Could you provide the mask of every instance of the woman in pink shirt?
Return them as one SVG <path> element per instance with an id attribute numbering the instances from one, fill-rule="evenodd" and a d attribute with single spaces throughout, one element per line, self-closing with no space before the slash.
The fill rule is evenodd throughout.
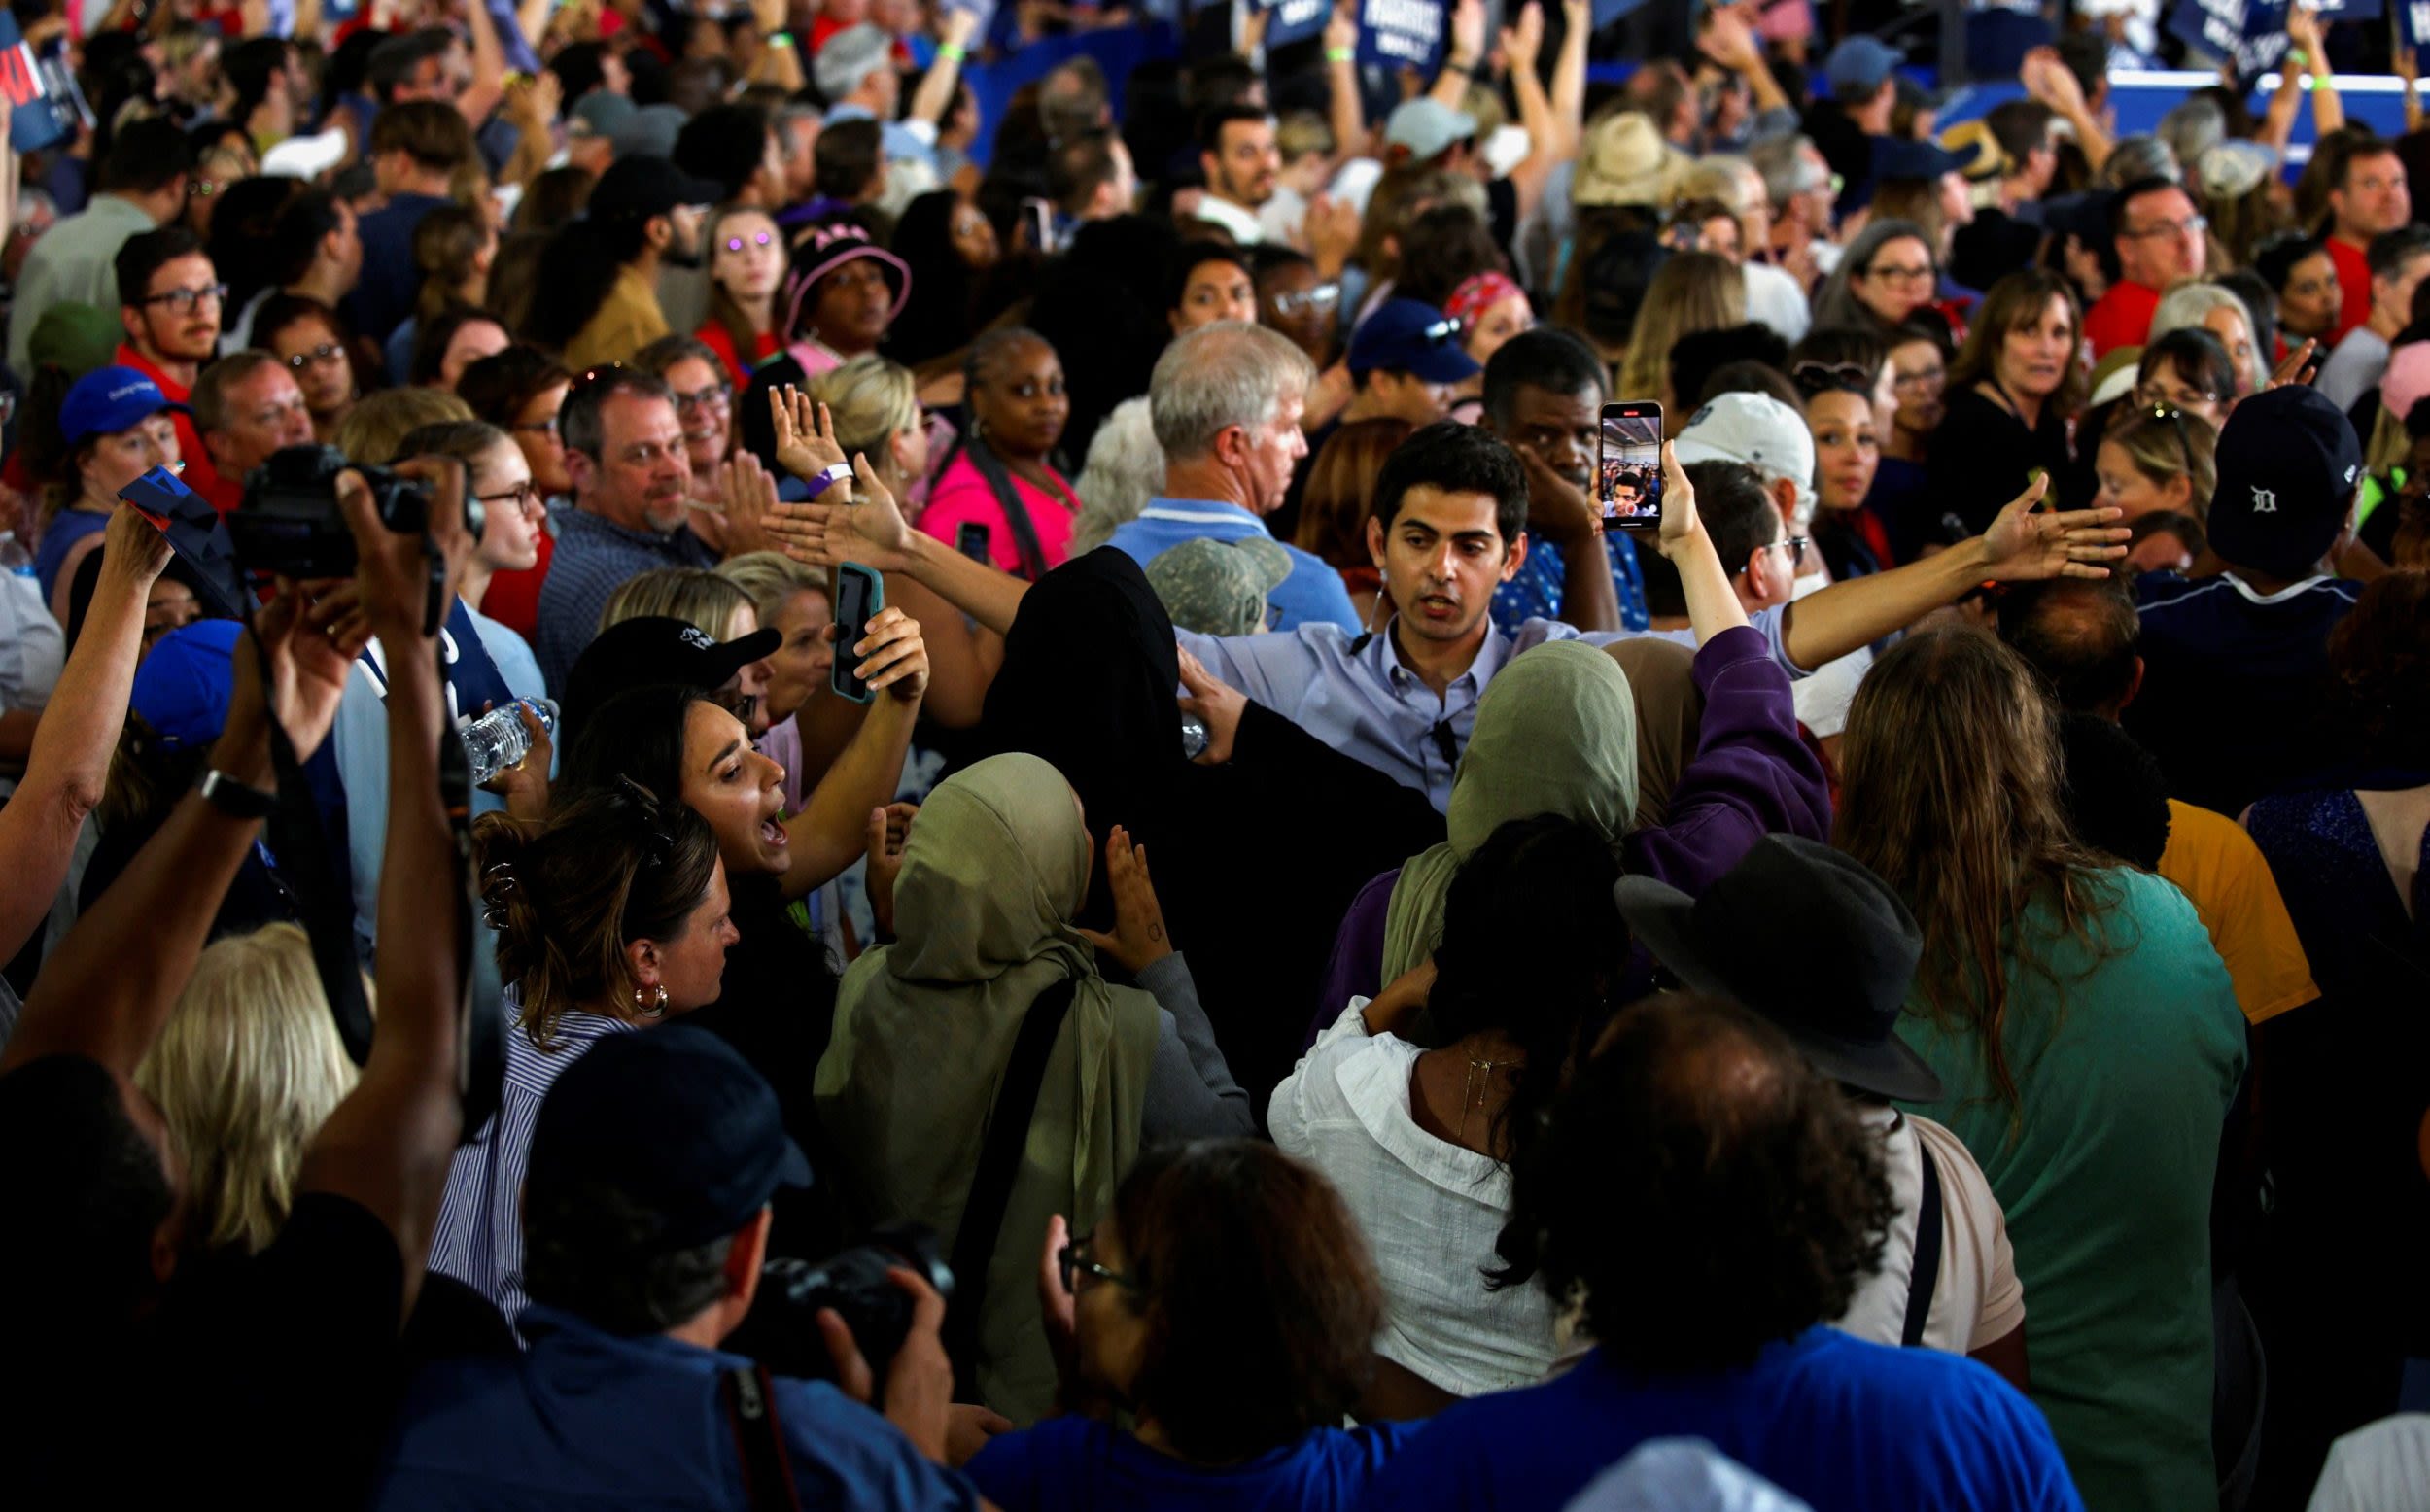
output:
<path id="1" fill-rule="evenodd" d="M 1067 422 L 1070 407 L 1059 359 L 1046 339 L 1027 329 L 1015 328 L 986 333 L 970 348 L 964 400 L 970 420 L 969 434 L 955 442 L 930 487 L 927 503 L 917 523 L 920 530 L 1033 582 L 1066 558 L 1079 504 L 1074 489 L 1049 463 Z"/>

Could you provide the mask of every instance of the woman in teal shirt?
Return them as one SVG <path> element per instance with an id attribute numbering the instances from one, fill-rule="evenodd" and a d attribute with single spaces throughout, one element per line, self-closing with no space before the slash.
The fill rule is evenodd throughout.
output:
<path id="1" fill-rule="evenodd" d="M 2221 1129 L 2246 1060 L 2245 1029 L 2226 972 L 2190 903 L 2170 883 L 2084 848 L 2062 815 L 2054 711 L 2028 667 L 1983 632 L 1951 628 L 1913 635 L 1877 662 L 1855 699 L 1846 735 L 1839 843 L 1905 895 L 1924 928 L 1927 949 L 1909 1004 L 1908 1039 L 1943 1079 L 1945 1100 L 1923 1111 L 1960 1134 L 1983 1167 L 2005 1213 L 2029 1311 L 2031 1394 L 2046 1415 L 2091 1509 L 2196 1507 L 2217 1497 L 2210 1435 L 2213 1360 L 2208 1216 Z"/>

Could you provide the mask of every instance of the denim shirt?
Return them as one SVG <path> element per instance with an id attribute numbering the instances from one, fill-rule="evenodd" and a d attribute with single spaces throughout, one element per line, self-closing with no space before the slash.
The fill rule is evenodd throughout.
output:
<path id="1" fill-rule="evenodd" d="M 1530 619 L 1560 620 L 1564 601 L 1565 558 L 1561 548 L 1549 540 L 1530 534 L 1527 554 L 1510 580 L 1496 587 L 1489 611 L 1495 626 L 1506 635 L 1516 636 Z M 1623 629 L 1636 632 L 1648 631 L 1650 623 L 1634 543 L 1624 533 L 1613 532 L 1601 536 L 1610 563 Z"/>

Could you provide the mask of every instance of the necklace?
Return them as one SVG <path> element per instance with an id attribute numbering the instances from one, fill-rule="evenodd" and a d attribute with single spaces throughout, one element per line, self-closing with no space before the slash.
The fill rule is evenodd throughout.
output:
<path id="1" fill-rule="evenodd" d="M 1465 1142 L 1468 1122 L 1472 1115 L 1485 1111 L 1487 1095 L 1491 1089 L 1493 1073 L 1523 1065 L 1521 1060 L 1494 1061 L 1468 1057 L 1461 1103 L 1460 1138 Z"/>

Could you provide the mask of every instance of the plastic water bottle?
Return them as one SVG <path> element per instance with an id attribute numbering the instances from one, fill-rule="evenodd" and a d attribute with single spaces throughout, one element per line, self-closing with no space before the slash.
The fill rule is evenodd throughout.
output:
<path id="1" fill-rule="evenodd" d="M 532 745 L 519 711 L 527 706 L 537 715 L 543 730 L 553 737 L 558 721 L 558 707 L 552 700 L 537 699 L 502 705 L 464 727 L 462 735 L 472 785 L 479 786 L 523 759 Z"/>
<path id="2" fill-rule="evenodd" d="M 36 572 L 33 558 L 16 536 L 14 531 L 0 531 L 0 569 L 20 577 L 35 578 Z"/>

